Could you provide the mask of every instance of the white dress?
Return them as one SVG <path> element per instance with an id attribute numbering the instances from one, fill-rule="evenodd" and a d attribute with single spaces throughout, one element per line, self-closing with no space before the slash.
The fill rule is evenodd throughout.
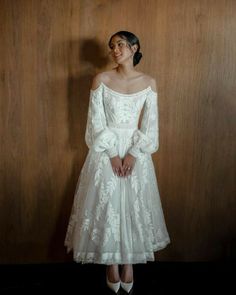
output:
<path id="1" fill-rule="evenodd" d="M 107 264 L 127 264 L 144 263 L 155 260 L 154 252 L 164 248 L 170 241 L 163 214 L 156 176 L 151 154 L 157 151 L 159 146 L 158 101 L 158 95 L 150 87 L 132 94 L 123 94 L 111 89 L 102 82 L 95 90 L 90 89 L 90 98 L 85 136 L 85 141 L 89 149 L 76 186 L 73 205 L 65 239 L 65 245 L 69 253 L 72 249 L 75 262 Z M 129 177 L 120 177 L 114 174 L 109 157 L 117 155 L 123 158 L 128 152 L 136 157 L 134 168 Z M 144 111 L 140 129 L 138 129 L 139 116 L 144 106 Z"/>

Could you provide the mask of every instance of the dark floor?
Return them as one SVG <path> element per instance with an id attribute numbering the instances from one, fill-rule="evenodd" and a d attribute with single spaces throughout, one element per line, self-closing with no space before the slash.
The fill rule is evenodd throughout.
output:
<path id="1" fill-rule="evenodd" d="M 172 262 L 152 262 L 145 264 L 138 264 L 134 265 L 134 286 L 132 295 L 145 294 L 145 295 L 158 294 L 191 294 L 201 294 L 207 292 L 227 295 L 228 294 L 235 294 L 235 282 L 236 276 L 234 276 L 235 264 L 231 263 L 215 262 L 208 263 Z M 72 290 L 76 294 L 113 294 L 107 288 L 105 282 L 105 265 L 87 264 L 82 265 L 73 262 L 64 264 L 37 264 L 15 265 L 0 265 L 0 294 L 18 294 L 22 292 L 29 294 L 43 294 L 50 291 L 54 294 L 59 291 L 69 295 Z"/>

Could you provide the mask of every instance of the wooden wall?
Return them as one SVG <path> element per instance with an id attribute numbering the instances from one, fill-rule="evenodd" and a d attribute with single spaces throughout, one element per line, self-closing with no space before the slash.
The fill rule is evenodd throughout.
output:
<path id="1" fill-rule="evenodd" d="M 109 59 L 107 42 L 113 33 L 120 30 L 126 30 L 136 33 L 140 40 L 143 58 L 136 68 L 156 78 L 159 92 L 160 148 L 153 156 L 167 225 L 172 243 L 156 255 L 158 260 L 175 261 L 228 260 L 234 258 L 236 245 L 235 202 L 236 159 L 235 154 L 236 100 L 236 0 L 129 0 L 112 1 L 108 0 L 61 0 L 57 1 L 17 0 L 1 0 L 0 5 L 0 134 L 1 138 L 0 153 L 0 263 L 56 262 L 71 261 L 71 255 L 67 255 L 63 244 L 76 183 L 87 152 L 84 136 L 91 78 L 98 72 L 109 69 L 114 66 Z"/>

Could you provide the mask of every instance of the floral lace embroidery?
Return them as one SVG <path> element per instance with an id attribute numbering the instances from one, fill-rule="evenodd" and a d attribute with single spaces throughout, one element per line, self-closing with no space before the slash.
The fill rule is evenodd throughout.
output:
<path id="1" fill-rule="evenodd" d="M 146 92 L 138 95 L 123 97 L 107 91 L 102 86 L 95 91 L 91 91 L 85 137 L 86 144 L 90 149 L 82 169 L 76 188 L 76 192 L 65 241 L 69 251 L 73 248 L 75 261 L 107 263 L 122 262 L 127 263 L 144 262 L 154 259 L 153 251 L 163 248 L 170 241 L 163 218 L 161 206 L 158 202 L 159 195 L 154 168 L 152 161 L 151 154 L 157 150 L 159 145 L 158 136 L 158 121 L 157 94 L 150 89 Z M 137 157 L 135 166 L 130 176 L 126 179 L 121 179 L 113 173 L 109 158 L 119 153 L 122 149 L 125 153 L 129 152 Z M 117 132 L 109 126 L 120 127 L 120 124 L 130 124 L 132 133 Z M 140 129 L 137 129 L 138 119 L 143 106 L 144 111 Z M 85 246 L 79 249 L 78 245 Z"/>

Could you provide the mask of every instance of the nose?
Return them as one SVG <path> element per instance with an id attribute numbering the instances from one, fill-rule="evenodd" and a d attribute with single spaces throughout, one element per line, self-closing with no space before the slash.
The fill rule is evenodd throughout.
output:
<path id="1" fill-rule="evenodd" d="M 120 53 L 119 48 L 118 50 L 114 50 L 113 55 L 113 56 L 117 56 L 121 54 Z"/>

